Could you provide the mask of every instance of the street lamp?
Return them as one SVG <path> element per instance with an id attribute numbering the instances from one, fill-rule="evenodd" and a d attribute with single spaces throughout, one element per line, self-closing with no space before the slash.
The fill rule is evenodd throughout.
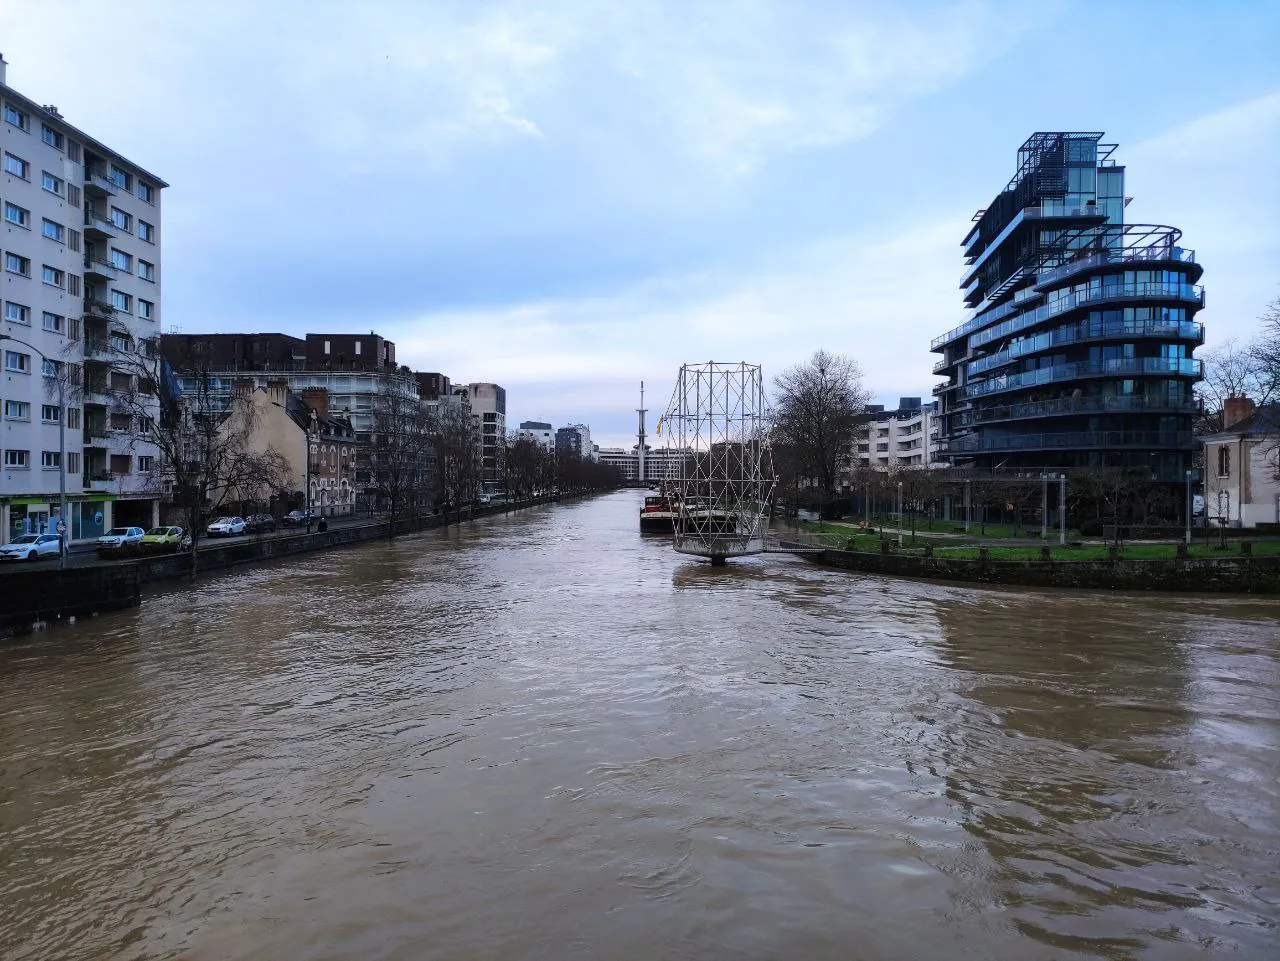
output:
<path id="1" fill-rule="evenodd" d="M 69 531 L 66 525 L 67 517 L 66 484 L 66 456 L 65 433 L 66 411 L 63 378 L 60 374 L 54 378 L 57 384 L 59 413 L 59 479 L 60 483 L 59 516 L 58 525 L 63 529 L 59 531 L 59 570 L 65 567 L 67 548 L 67 535 Z M 36 346 L 6 334 L 0 333 L 0 341 L 9 340 L 26 347 L 38 354 L 44 364 L 53 364 Z"/>
<path id="2" fill-rule="evenodd" d="M 1189 469 L 1185 471 L 1186 493 L 1185 543 L 1189 547 L 1191 544 L 1191 529 L 1193 508 L 1192 493 L 1192 479 L 1193 471 Z"/>
<path id="3" fill-rule="evenodd" d="M 903 545 L 903 516 L 902 514 L 903 504 L 902 500 L 903 486 L 902 480 L 897 483 L 897 505 L 898 547 L 901 549 Z"/>

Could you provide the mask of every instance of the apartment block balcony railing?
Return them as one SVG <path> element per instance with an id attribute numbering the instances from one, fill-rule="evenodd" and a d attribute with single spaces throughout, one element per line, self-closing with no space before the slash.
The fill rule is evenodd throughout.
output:
<path id="1" fill-rule="evenodd" d="M 1202 365 L 1199 360 L 1187 358 L 1157 358 L 1120 359 L 1071 363 L 1012 374 L 997 375 L 988 380 L 966 385 L 962 389 L 963 396 L 971 398 L 1010 390 L 1093 377 L 1111 377 L 1153 375 L 1167 375 L 1198 378 L 1202 376 Z"/>
<path id="2" fill-rule="evenodd" d="M 1198 415 L 1202 408 L 1200 402 L 1194 399 L 1170 399 L 1137 395 L 1118 395 L 1114 396 L 1088 396 L 1077 399 L 1071 397 L 1023 403 L 1004 404 L 961 412 L 955 415 L 952 422 L 957 426 L 964 427 L 988 423 L 1062 416 L 1102 413 L 1144 413 Z"/>
<path id="3" fill-rule="evenodd" d="M 84 261 L 84 272 L 87 279 L 100 278 L 106 280 L 113 280 L 118 278 L 120 274 L 119 269 L 110 263 L 99 259 L 86 257 Z"/>
<path id="4" fill-rule="evenodd" d="M 1204 307 L 1205 299 L 1203 287 L 1189 284 L 1148 282 L 1144 283 L 1106 285 L 1077 293 L 1069 294 L 1039 308 L 1019 315 L 999 324 L 976 333 L 970 337 L 969 348 L 975 349 L 991 342 L 1038 325 L 1052 318 L 1082 307 L 1109 302 L 1117 302 L 1136 299 L 1145 300 L 1176 301 L 1200 307 Z"/>
<path id="5" fill-rule="evenodd" d="M 1053 286 L 1064 279 L 1081 272 L 1108 266 L 1132 266 L 1136 264 L 1148 264 L 1153 262 L 1191 264 L 1196 263 L 1195 250 L 1169 245 L 1158 245 L 1149 247 L 1136 247 L 1112 250 L 1101 250 L 1057 267 L 1046 270 L 1037 275 L 1035 287 L 1041 289 Z"/>
<path id="6" fill-rule="evenodd" d="M 114 315 L 114 309 L 111 304 L 95 298 L 85 297 L 83 307 L 83 312 L 85 316 L 92 317 L 109 318 Z"/>
<path id="7" fill-rule="evenodd" d="M 109 360 L 112 354 L 112 349 L 109 342 L 105 339 L 93 338 L 86 337 L 84 341 L 84 355 L 86 360 L 100 360 L 105 361 Z"/>
<path id="8" fill-rule="evenodd" d="M 108 177 L 102 169 L 95 165 L 86 165 L 84 172 L 84 189 L 86 193 L 95 196 L 116 196 L 119 189 L 118 185 Z"/>
<path id="9" fill-rule="evenodd" d="M 110 238 L 118 237 L 119 228 L 107 217 L 97 210 L 91 207 L 86 207 L 84 218 L 84 233 L 89 237 Z"/>
<path id="10" fill-rule="evenodd" d="M 97 493 L 119 493 L 119 482 L 115 475 L 108 473 L 99 473 L 89 474 L 83 475 L 83 486 L 85 490 Z"/>
<path id="11" fill-rule="evenodd" d="M 1061 449 L 1188 448 L 1196 444 L 1195 435 L 1190 431 L 1086 431 L 1082 432 L 1033 433 L 994 437 L 972 436 L 950 439 L 949 453 L 967 453 L 991 451 L 1023 451 Z"/>
<path id="12" fill-rule="evenodd" d="M 1020 358 L 1062 346 L 1093 341 L 1106 341 L 1118 339 L 1158 339 L 1166 341 L 1188 341 L 1198 345 L 1204 342 L 1204 325 L 1191 322 L 1154 320 L 1127 322 L 1087 322 L 1063 327 L 1018 341 L 1005 350 L 968 364 L 967 371 L 970 377 L 1010 363 Z"/>

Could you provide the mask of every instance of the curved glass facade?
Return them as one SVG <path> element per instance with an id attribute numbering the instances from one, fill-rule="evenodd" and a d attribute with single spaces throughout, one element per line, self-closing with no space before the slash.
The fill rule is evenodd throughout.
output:
<path id="1" fill-rule="evenodd" d="M 933 341 L 932 349 L 943 356 L 933 370 L 948 379 L 935 389 L 946 453 L 954 465 L 978 470 L 1029 473 L 1108 467 L 1141 467 L 1158 480 L 1182 482 L 1196 448 L 1191 428 L 1199 409 L 1192 389 L 1203 373 L 1192 352 L 1205 341 L 1203 327 L 1194 319 L 1206 300 L 1194 251 L 1180 246 L 1180 232 L 1172 227 L 1124 224 L 1124 168 L 1110 159 L 1115 147 L 1101 143 L 1101 133 L 1036 133 L 1020 148 L 1018 173 L 979 216 L 963 243 L 967 266 L 960 285 L 971 314 L 964 323 Z"/>

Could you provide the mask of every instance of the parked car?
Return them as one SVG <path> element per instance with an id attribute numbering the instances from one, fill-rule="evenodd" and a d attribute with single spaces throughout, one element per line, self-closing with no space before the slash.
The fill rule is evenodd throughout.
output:
<path id="1" fill-rule="evenodd" d="M 220 517 L 207 527 L 206 533 L 208 537 L 223 536 L 233 536 L 245 533 L 246 527 L 244 519 L 239 517 Z"/>
<path id="2" fill-rule="evenodd" d="M 0 547 L 0 560 L 9 561 L 25 560 L 36 561 L 42 557 L 59 556 L 60 537 L 56 534 L 28 534 L 19 536 L 12 541 Z"/>
<path id="3" fill-rule="evenodd" d="M 134 545 L 140 544 L 146 532 L 140 527 L 117 527 L 109 530 L 97 539 L 97 545 L 99 549 L 122 549 Z"/>
<path id="4" fill-rule="evenodd" d="M 284 526 L 304 526 L 313 520 L 313 516 L 309 510 L 295 510 L 288 513 L 283 519 Z"/>
<path id="5" fill-rule="evenodd" d="M 257 514 L 245 518 L 245 532 L 252 533 L 274 532 L 276 529 L 276 522 L 273 516 L 269 514 Z"/>
<path id="6" fill-rule="evenodd" d="M 158 527 L 150 529 L 143 537 L 141 543 L 147 548 L 158 551 L 169 550 L 179 551 L 189 549 L 191 542 L 191 537 L 182 527 L 172 526 L 170 527 Z"/>

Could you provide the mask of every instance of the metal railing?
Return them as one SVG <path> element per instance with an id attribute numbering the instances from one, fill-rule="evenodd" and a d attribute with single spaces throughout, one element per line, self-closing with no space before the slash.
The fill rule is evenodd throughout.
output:
<path id="1" fill-rule="evenodd" d="M 1204 336 L 1203 324 L 1183 321 L 1153 320 L 1128 322 L 1095 322 L 1089 321 L 1057 328 L 1016 342 L 1005 350 L 967 364 L 968 375 L 973 376 L 1017 360 L 1022 357 L 1060 346 L 1096 340 L 1157 338 L 1167 340 L 1187 340 L 1203 344 Z"/>
<path id="2" fill-rule="evenodd" d="M 996 437 L 974 436 L 950 439 L 948 452 L 963 453 L 983 451 L 998 451 L 1081 448 L 1122 448 L 1141 447 L 1179 448 L 1190 447 L 1196 443 L 1195 435 L 1190 431 L 1082 431 L 1078 432 L 1032 433 Z"/>
<path id="3" fill-rule="evenodd" d="M 955 416 L 954 423 L 964 427 L 980 424 L 1032 418 L 1111 412 L 1140 412 L 1197 414 L 1202 410 L 1199 401 L 1194 399 L 1172 400 L 1156 397 L 1118 395 L 1114 396 L 1088 396 L 1077 399 L 1069 397 L 1049 400 L 1000 405 L 963 412 Z"/>
<path id="4" fill-rule="evenodd" d="M 971 398 L 1004 391 L 1087 377 L 1156 374 L 1172 374 L 1177 376 L 1200 377 L 1203 367 L 1199 360 L 1187 358 L 1158 358 L 1134 358 L 1070 363 L 1013 374 L 999 375 L 990 379 L 965 386 L 962 390 L 963 396 Z"/>
<path id="5" fill-rule="evenodd" d="M 113 264 L 99 259 L 86 257 L 84 260 L 84 266 L 87 273 L 97 273 L 108 277 L 115 278 L 119 276 L 120 269 Z"/>
<path id="6" fill-rule="evenodd" d="M 1136 299 L 1174 299 L 1204 307 L 1204 291 L 1202 286 L 1188 284 L 1147 282 L 1130 284 L 1112 284 L 1066 295 L 1033 311 L 1022 314 L 996 326 L 985 329 L 970 338 L 969 347 L 973 349 L 1014 333 L 1033 327 L 1047 320 L 1083 306 L 1115 300 Z"/>

